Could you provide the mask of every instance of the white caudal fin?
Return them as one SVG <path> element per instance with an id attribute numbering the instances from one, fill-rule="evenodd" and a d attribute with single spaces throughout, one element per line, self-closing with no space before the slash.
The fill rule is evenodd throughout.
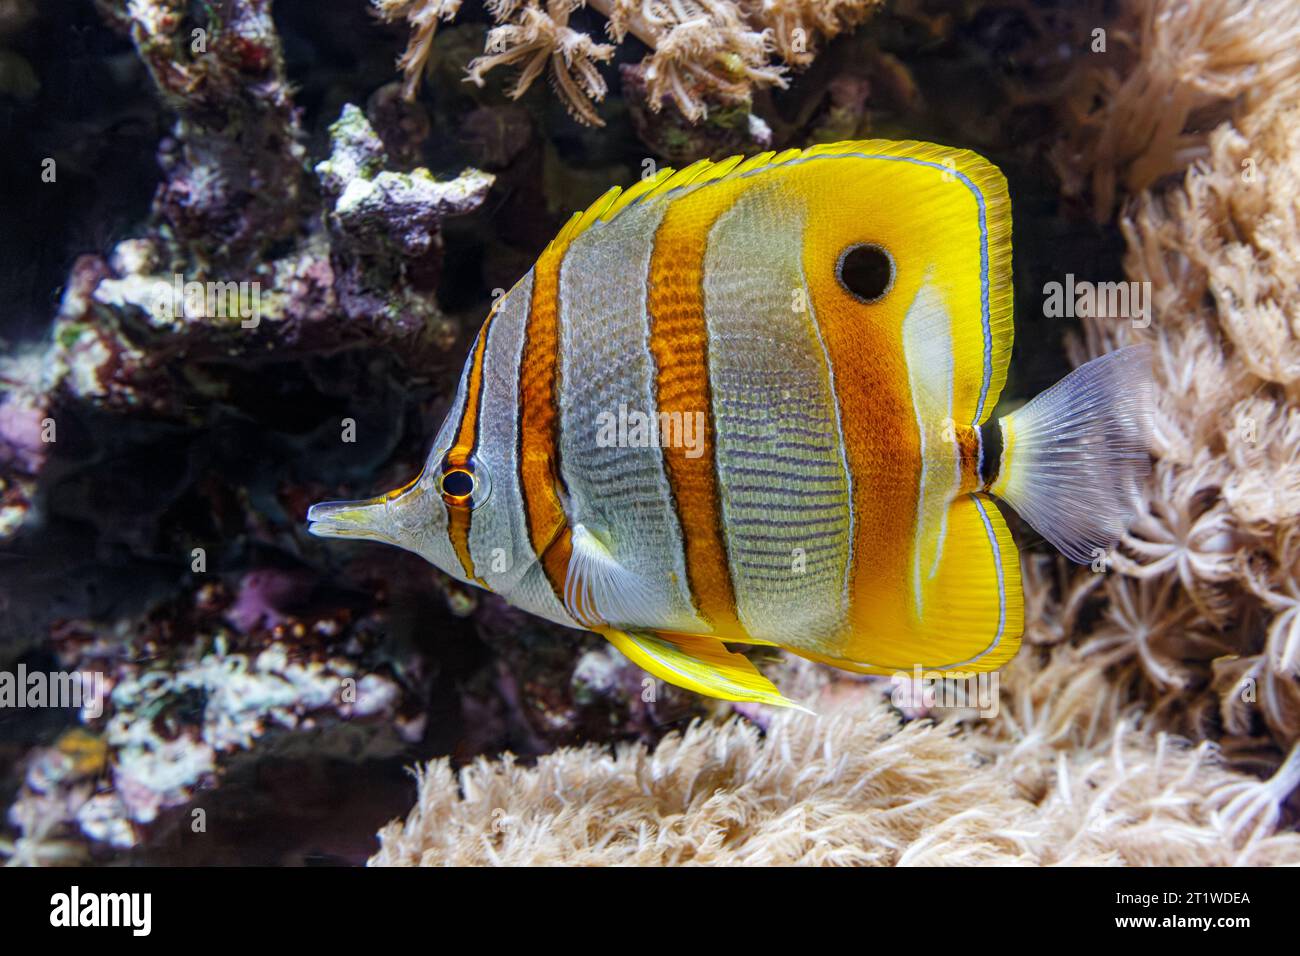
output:
<path id="1" fill-rule="evenodd" d="M 998 476 L 989 490 L 1012 506 L 1032 527 L 1070 559 L 1090 564 L 1115 544 L 1140 505 L 1142 488 L 1150 471 L 1149 441 L 1152 402 L 1150 349 L 1143 345 L 1114 351 L 1085 364 L 1015 412 L 999 420 L 1003 444 Z"/>

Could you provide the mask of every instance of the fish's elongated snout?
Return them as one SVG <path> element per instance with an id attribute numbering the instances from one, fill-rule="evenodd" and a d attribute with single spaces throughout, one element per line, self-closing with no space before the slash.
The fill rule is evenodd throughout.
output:
<path id="1" fill-rule="evenodd" d="M 453 576 L 461 567 L 448 532 L 448 508 L 426 469 L 404 486 L 373 498 L 354 501 L 331 501 L 311 505 L 307 514 L 309 532 L 317 537 L 373 541 L 391 545 L 418 555 Z"/>
<path id="2" fill-rule="evenodd" d="M 366 500 L 322 502 L 312 505 L 307 513 L 309 533 L 320 537 L 333 538 L 356 538 L 396 544 L 391 533 L 391 518 L 388 495 Z"/>
<path id="3" fill-rule="evenodd" d="M 307 513 L 309 533 L 320 537 L 371 540 L 411 549 L 421 521 L 423 491 L 418 478 L 403 487 L 374 498 L 361 500 L 324 502 L 312 505 Z"/>

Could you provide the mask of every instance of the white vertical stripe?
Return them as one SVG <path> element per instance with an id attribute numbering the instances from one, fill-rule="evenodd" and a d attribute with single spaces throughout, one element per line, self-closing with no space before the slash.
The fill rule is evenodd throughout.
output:
<path id="1" fill-rule="evenodd" d="M 952 418 L 954 364 L 950 317 L 928 272 L 904 318 L 902 326 L 903 350 L 908 372 L 910 390 L 920 438 L 921 472 L 912 553 L 912 594 L 917 617 L 923 616 L 923 586 L 925 580 L 934 576 L 940 564 L 947 530 L 948 508 L 960 486 L 960 444 L 944 435 L 945 428 L 956 429 Z"/>
<path id="2" fill-rule="evenodd" d="M 560 460 L 563 479 L 570 495 L 569 518 L 595 535 L 609 551 L 615 562 L 638 579 L 638 605 L 650 619 L 610 623 L 699 633 L 708 630 L 691 605 L 683 543 L 660 446 L 601 445 L 601 426 L 636 413 L 654 418 L 658 412 L 655 387 L 656 371 L 649 345 L 648 280 L 656 231 L 671 203 L 658 202 L 630 208 L 608 223 L 594 225 L 574 239 L 561 265 L 559 285 L 561 324 Z M 626 606 L 626 601 L 610 600 L 606 606 Z"/>
<path id="3" fill-rule="evenodd" d="M 576 626 L 553 593 L 530 543 L 518 469 L 519 379 L 526 328 L 533 289 L 534 272 L 530 270 L 503 298 L 490 325 L 484 360 L 476 457 L 480 467 L 488 469 L 492 486 L 489 501 L 472 513 L 469 538 L 470 552 L 476 572 L 491 588 L 522 609 L 560 623 Z"/>
<path id="4" fill-rule="evenodd" d="M 851 481 L 830 364 L 813 315 L 803 270 L 804 212 L 792 208 L 790 193 L 758 185 L 745 192 L 713 225 L 704 257 L 704 298 L 709 340 L 708 354 L 724 532 L 739 618 L 752 637 L 818 652 L 831 649 L 843 633 L 849 614 L 848 584 L 852 549 Z"/>

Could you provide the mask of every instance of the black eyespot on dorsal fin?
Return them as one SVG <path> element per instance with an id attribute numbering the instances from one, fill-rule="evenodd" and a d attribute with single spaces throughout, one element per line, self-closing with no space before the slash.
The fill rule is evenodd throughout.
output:
<path id="1" fill-rule="evenodd" d="M 863 303 L 873 304 L 884 298 L 893 287 L 895 278 L 895 264 L 893 256 L 883 247 L 874 243 L 857 243 L 846 248 L 840 255 L 836 265 L 836 277 L 842 288 Z"/>

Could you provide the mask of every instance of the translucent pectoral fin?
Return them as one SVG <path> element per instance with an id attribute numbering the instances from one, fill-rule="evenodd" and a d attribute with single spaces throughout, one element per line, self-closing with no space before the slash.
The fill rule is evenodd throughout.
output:
<path id="1" fill-rule="evenodd" d="M 744 656 L 727 650 L 721 642 L 709 637 L 675 634 L 661 636 L 645 632 L 604 629 L 600 632 L 628 658 L 652 674 L 670 683 L 704 695 L 727 700 L 752 702 L 794 708 L 812 713 L 808 708 L 787 698 Z"/>
<path id="2" fill-rule="evenodd" d="M 585 626 L 597 629 L 606 624 L 618 625 L 650 622 L 658 617 L 653 589 L 642 579 L 619 563 L 602 540 L 581 523 L 572 528 L 570 539 L 571 549 L 566 576 L 564 602 L 569 614 Z"/>

